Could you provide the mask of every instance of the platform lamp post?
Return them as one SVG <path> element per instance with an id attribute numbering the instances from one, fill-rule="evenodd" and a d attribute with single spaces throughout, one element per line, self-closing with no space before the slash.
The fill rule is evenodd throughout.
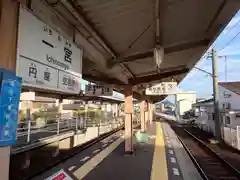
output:
<path id="1" fill-rule="evenodd" d="M 213 78 L 213 87 L 214 105 L 214 110 L 215 114 L 214 118 L 215 122 L 215 134 L 216 140 L 220 141 L 221 139 L 221 135 L 220 118 L 219 101 L 218 83 L 217 65 L 216 63 L 217 59 L 217 55 L 215 50 L 213 48 L 211 52 L 212 64 L 212 73 L 210 73 L 197 67 L 193 67 L 209 75 Z"/>

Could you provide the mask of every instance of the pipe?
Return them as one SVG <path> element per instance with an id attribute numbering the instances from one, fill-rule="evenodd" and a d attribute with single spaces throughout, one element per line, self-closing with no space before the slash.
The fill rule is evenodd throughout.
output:
<path id="1" fill-rule="evenodd" d="M 156 0 L 155 8 L 155 12 L 156 26 L 156 44 L 160 44 L 159 40 L 160 42 L 160 0 Z"/>

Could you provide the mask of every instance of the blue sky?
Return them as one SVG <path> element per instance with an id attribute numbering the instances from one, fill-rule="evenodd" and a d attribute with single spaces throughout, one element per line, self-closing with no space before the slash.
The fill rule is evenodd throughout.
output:
<path id="1" fill-rule="evenodd" d="M 234 37 L 239 33 L 240 29 L 240 12 L 238 12 L 214 43 L 213 45 L 215 48 L 219 56 L 223 56 L 227 55 L 227 63 L 225 63 L 225 58 L 218 58 L 217 62 L 219 79 L 220 82 L 225 81 L 225 64 L 227 64 L 227 77 L 227 81 L 240 81 L 240 33 L 235 39 Z M 194 91 L 197 93 L 197 97 L 202 97 L 206 98 L 211 97 L 212 93 L 212 78 L 206 74 L 196 69 L 192 69 L 192 70 L 184 79 L 180 84 L 179 87 L 185 91 Z M 202 58 L 196 65 L 196 66 L 209 72 L 212 72 L 211 59 Z M 229 44 L 230 40 L 232 42 Z"/>

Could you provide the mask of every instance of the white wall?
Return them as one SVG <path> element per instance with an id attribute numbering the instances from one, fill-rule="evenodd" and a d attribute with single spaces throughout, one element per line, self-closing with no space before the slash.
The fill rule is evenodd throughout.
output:
<path id="1" fill-rule="evenodd" d="M 198 122 L 196 123 L 203 124 L 207 124 L 207 121 L 211 121 L 213 120 L 211 115 L 209 119 L 209 114 L 213 115 L 211 114 L 214 112 L 214 108 L 213 105 L 208 105 L 206 106 L 203 108 L 202 106 L 200 113 L 199 111 L 199 115 L 196 120 Z M 203 110 L 204 108 L 204 112 Z"/>
<path id="2" fill-rule="evenodd" d="M 219 99 L 220 109 L 223 109 L 223 104 L 226 103 L 230 103 L 231 105 L 231 109 L 233 110 L 240 109 L 240 95 L 237 94 L 221 86 L 218 86 L 219 90 Z M 225 93 L 225 97 L 224 95 Z"/>
<path id="3" fill-rule="evenodd" d="M 240 118 L 237 118 L 235 117 L 231 119 L 231 124 L 229 125 L 233 128 L 236 128 L 236 126 L 240 126 Z"/>
<path id="4" fill-rule="evenodd" d="M 175 103 L 177 108 L 176 109 L 177 112 L 175 112 L 179 115 L 183 115 L 184 113 L 185 112 L 191 109 L 192 109 L 192 104 L 195 103 L 196 103 L 196 94 L 194 93 L 178 93 L 177 95 L 176 93 Z"/>
<path id="5" fill-rule="evenodd" d="M 196 120 L 196 123 L 201 124 L 206 124 L 206 121 L 208 121 L 208 116 L 207 112 L 200 112 L 199 115 Z"/>

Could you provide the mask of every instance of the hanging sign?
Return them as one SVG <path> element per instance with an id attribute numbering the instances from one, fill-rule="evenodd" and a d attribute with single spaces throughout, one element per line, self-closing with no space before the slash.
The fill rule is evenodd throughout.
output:
<path id="1" fill-rule="evenodd" d="M 18 43 L 17 71 L 17 74 L 22 77 L 23 81 L 23 86 L 30 87 L 34 87 L 40 89 L 52 90 L 66 93 L 77 94 L 79 93 L 81 88 L 82 70 L 82 51 L 75 44 L 59 34 L 59 33 L 40 20 L 35 16 L 23 8 L 20 8 L 19 22 Z"/>
<path id="2" fill-rule="evenodd" d="M 148 89 L 147 87 L 145 93 L 147 95 L 165 95 L 176 94 L 177 92 L 177 83 L 175 82 L 162 82 L 162 83 L 155 85 L 149 85 Z"/>
<path id="3" fill-rule="evenodd" d="M 85 91 L 85 95 L 88 96 L 112 96 L 113 94 L 113 89 L 111 88 L 100 85 L 96 85 L 88 84 L 90 85 L 86 85 Z"/>

